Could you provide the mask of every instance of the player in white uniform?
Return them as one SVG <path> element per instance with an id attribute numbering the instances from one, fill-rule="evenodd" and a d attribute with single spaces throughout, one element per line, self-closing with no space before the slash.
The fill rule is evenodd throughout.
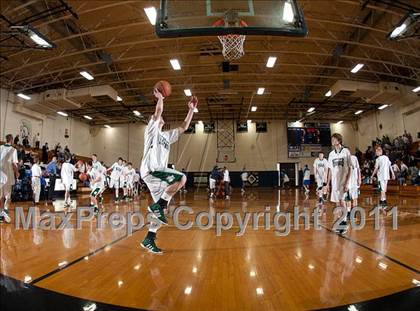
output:
<path id="1" fill-rule="evenodd" d="M 123 160 L 123 168 L 122 173 L 120 176 L 120 187 L 123 188 L 123 200 L 126 200 L 128 196 L 127 179 L 127 175 L 128 169 L 126 160 Z"/>
<path id="2" fill-rule="evenodd" d="M 67 157 L 61 167 L 61 178 L 63 185 L 65 189 L 65 205 L 66 207 L 70 206 L 71 202 L 70 197 L 70 191 L 72 190 L 72 186 L 74 177 L 74 172 L 79 170 L 79 168 L 77 168 L 72 164 L 70 163 L 70 159 L 71 158 Z"/>
<path id="3" fill-rule="evenodd" d="M 103 168 L 101 164 L 97 161 L 95 162 L 97 163 L 91 162 L 90 161 L 87 165 L 88 172 L 87 173 L 89 177 L 90 181 L 90 185 L 91 191 L 90 196 L 91 202 L 93 205 L 94 213 L 98 213 L 99 212 L 98 205 L 98 197 L 103 191 L 104 187 Z"/>
<path id="4" fill-rule="evenodd" d="M 359 190 L 361 183 L 361 175 L 359 163 L 357 158 L 355 155 L 351 155 L 351 164 L 352 172 L 350 178 L 348 187 L 347 200 L 347 208 L 356 207 L 358 206 L 358 202 Z"/>
<path id="5" fill-rule="evenodd" d="M 224 167 L 223 170 L 223 179 L 224 187 L 225 199 L 230 199 L 230 175 L 228 170 L 227 167 Z"/>
<path id="6" fill-rule="evenodd" d="M 184 121 L 181 126 L 175 129 L 163 132 L 162 129 L 164 122 L 162 116 L 164 101 L 164 96 L 155 88 L 154 95 L 157 99 L 155 111 L 150 120 L 145 130 L 144 139 L 145 143 L 143 156 L 140 169 L 141 177 L 149 188 L 154 203 L 148 207 L 148 210 L 153 213 L 160 223 L 167 224 L 167 222 L 164 211 L 172 197 L 175 193 L 185 185 L 186 181 L 186 176 L 180 172 L 173 169 L 167 168 L 170 149 L 170 145 L 177 141 L 180 135 L 188 129 L 198 102 L 197 98 L 193 96 L 188 104 L 189 111 Z M 156 232 L 161 225 L 152 223 L 149 228 L 147 235 L 140 245 L 154 254 L 163 252 L 155 245 Z"/>
<path id="7" fill-rule="evenodd" d="M 34 205 L 39 203 L 41 187 L 41 179 L 42 171 L 40 166 L 39 165 L 39 161 L 38 157 L 34 157 L 34 162 L 31 168 L 31 183 L 33 194 L 33 201 Z"/>
<path id="8" fill-rule="evenodd" d="M 105 190 L 106 169 L 98 160 L 97 158 L 97 154 L 92 154 L 91 158 L 92 160 L 91 165 L 91 169 L 89 170 L 93 171 L 93 172 L 96 177 L 99 173 L 101 176 L 100 178 L 101 182 L 101 186 L 99 191 L 96 195 L 95 198 L 97 199 L 97 203 L 96 205 L 103 202 L 103 199 L 102 194 Z M 91 205 L 95 205 L 95 204 L 94 200 L 91 200 Z M 91 178 L 90 182 L 91 188 L 92 186 L 92 180 Z"/>
<path id="9" fill-rule="evenodd" d="M 245 192 L 246 183 L 248 179 L 248 171 L 247 173 L 246 168 L 244 165 L 241 175 L 241 194 L 244 194 Z"/>
<path id="10" fill-rule="evenodd" d="M 313 166 L 314 170 L 314 174 L 315 180 L 317 184 L 317 192 L 319 199 L 319 203 L 323 203 L 325 200 L 326 193 L 325 192 L 325 188 L 327 180 L 328 165 L 328 161 L 324 158 L 324 154 L 321 150 L 321 152 L 319 152 L 318 157 L 314 162 Z"/>
<path id="11" fill-rule="evenodd" d="M 382 207 L 386 207 L 387 205 L 386 197 L 387 187 L 388 180 L 390 179 L 390 171 L 393 180 L 395 179 L 395 175 L 392 169 L 391 163 L 389 159 L 386 155 L 383 155 L 382 147 L 377 146 L 375 151 L 377 158 L 375 162 L 375 168 L 371 176 L 372 180 L 377 173 L 377 176 L 380 188 L 381 194 L 379 205 Z"/>
<path id="12" fill-rule="evenodd" d="M 133 178 L 133 195 L 137 197 L 139 193 L 138 194 L 139 189 L 140 179 L 140 174 L 137 172 L 136 172 Z"/>
<path id="13" fill-rule="evenodd" d="M 123 159 L 120 157 L 117 162 L 115 162 L 112 166 L 107 169 L 107 171 L 111 171 L 111 174 L 110 183 L 109 187 L 115 189 L 115 202 L 119 202 L 119 189 L 123 187 L 124 186 L 120 184 L 120 176 L 122 175 L 123 171 Z"/>
<path id="14" fill-rule="evenodd" d="M 342 145 L 342 138 L 341 134 L 336 133 L 332 135 L 331 141 L 333 148 L 328 157 L 328 174 L 326 190 L 328 191 L 331 183 L 331 201 L 336 203 L 337 207 L 341 207 L 344 214 L 346 211 L 346 206 L 345 199 L 348 189 L 349 181 L 351 174 L 351 155 L 349 150 Z M 340 224 L 341 230 L 340 228 L 336 231 L 341 234 L 345 233 L 347 230 L 347 219 L 349 216 L 349 210 L 347 210 L 346 218 Z"/>
<path id="15" fill-rule="evenodd" d="M 8 214 L 8 207 L 11 197 L 11 193 L 12 187 L 15 183 L 15 178 L 18 178 L 19 175 L 18 170 L 18 163 L 17 150 L 12 146 L 13 140 L 13 135 L 9 134 L 6 137 L 6 144 L 0 146 L 0 222 L 4 220 L 5 222 L 10 223 L 11 220 Z"/>
<path id="16" fill-rule="evenodd" d="M 127 165 L 126 174 L 125 173 L 126 178 L 127 196 L 127 200 L 132 201 L 133 199 L 134 180 L 134 176 L 136 175 L 136 171 L 135 170 L 132 166 L 132 164 L 130 161 Z"/>

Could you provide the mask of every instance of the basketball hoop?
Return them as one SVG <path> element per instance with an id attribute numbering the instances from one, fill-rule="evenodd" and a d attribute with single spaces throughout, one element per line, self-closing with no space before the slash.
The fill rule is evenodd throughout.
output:
<path id="1" fill-rule="evenodd" d="M 222 53 L 225 59 L 229 61 L 238 59 L 245 55 L 244 48 L 243 48 L 246 37 L 245 35 L 229 34 L 218 36 L 219 40 L 222 45 Z M 237 18 L 237 13 L 233 12 L 227 12 L 225 15 L 225 19 L 221 19 L 213 23 L 213 27 L 247 27 L 247 23 Z"/>

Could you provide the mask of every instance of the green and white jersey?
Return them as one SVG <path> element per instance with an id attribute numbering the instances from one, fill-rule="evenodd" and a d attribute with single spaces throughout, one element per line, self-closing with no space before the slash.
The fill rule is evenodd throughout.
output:
<path id="1" fill-rule="evenodd" d="M 133 168 L 129 169 L 127 166 L 126 176 L 126 180 L 128 184 L 129 182 L 130 184 L 134 182 L 134 177 L 136 173 L 135 169 Z"/>
<path id="2" fill-rule="evenodd" d="M 328 163 L 327 159 L 323 158 L 322 161 L 320 158 L 316 158 L 313 165 L 314 169 L 314 174 L 316 174 L 315 179 L 323 182 L 326 181 L 326 174 L 328 167 Z"/>
<path id="3" fill-rule="evenodd" d="M 167 168 L 170 150 L 170 145 L 177 141 L 179 137 L 179 128 L 163 132 L 159 128 L 159 120 L 155 120 L 152 116 L 145 130 L 144 139 L 145 142 L 144 147 L 144 151 L 140 170 L 142 178 L 151 172 L 163 170 Z"/>
<path id="4" fill-rule="evenodd" d="M 92 170 L 94 171 L 101 172 L 103 171 L 103 167 L 101 163 L 98 161 L 96 161 L 92 163 Z"/>
<path id="5" fill-rule="evenodd" d="M 342 148 L 338 151 L 334 149 L 330 152 L 328 159 L 329 168 L 331 169 L 331 181 L 332 191 L 337 191 L 340 193 L 344 193 L 344 189 L 346 186 L 346 179 L 348 174 L 351 169 L 351 155 L 349 149 L 344 147 L 340 147 Z"/>
<path id="6" fill-rule="evenodd" d="M 89 175 L 91 181 L 90 185 L 91 189 L 102 188 L 104 187 L 104 183 L 103 172 L 101 169 L 101 168 L 96 169 L 92 166 L 93 167 L 89 170 L 87 174 Z M 97 179 L 98 178 L 99 178 L 97 182 L 93 183 L 93 181 Z M 102 165 L 101 166 L 102 168 Z"/>
<path id="7" fill-rule="evenodd" d="M 111 175 L 111 179 L 116 180 L 118 180 L 120 177 L 122 175 L 124 166 L 123 165 L 119 165 L 118 162 L 115 162 L 111 167 L 112 170 Z"/>

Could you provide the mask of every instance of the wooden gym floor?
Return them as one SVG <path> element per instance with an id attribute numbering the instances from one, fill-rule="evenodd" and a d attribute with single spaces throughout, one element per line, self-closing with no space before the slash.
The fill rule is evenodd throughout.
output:
<path id="1" fill-rule="evenodd" d="M 3 279 L 26 282 L 27 287 L 34 290 L 46 289 L 48 293 L 61 293 L 64 300 L 72 296 L 82 301 L 108 304 L 107 308 L 125 307 L 152 310 L 292 310 L 329 308 L 348 305 L 387 296 L 410 289 L 418 290 L 420 275 L 420 216 L 418 198 L 388 197 L 389 205 L 398 206 L 398 230 L 392 230 L 391 216 L 380 215 L 380 230 L 373 230 L 373 217 L 368 217 L 365 228 L 359 231 L 351 230 L 343 237 L 330 231 L 333 221 L 332 204 L 328 203 L 321 219 L 322 229 L 292 230 L 288 236 L 279 237 L 274 234 L 274 229 L 253 231 L 250 225 L 243 236 L 236 238 L 237 224 L 217 238 L 214 229 L 204 231 L 194 227 L 186 232 L 169 225 L 158 232 L 157 245 L 165 251 L 163 255 L 153 255 L 138 246 L 147 231 L 142 229 L 127 237 L 126 230 L 96 229 L 96 220 L 84 224 L 81 230 L 68 229 L 52 231 L 15 229 L 12 216 L 12 224 L 1 224 L 1 272 Z M 249 192 L 246 199 L 235 193 L 230 201 L 219 200 L 209 201 L 204 192 L 176 196 L 175 206 L 186 205 L 193 208 L 194 212 L 204 211 L 257 212 L 270 205 L 272 211 L 292 211 L 295 205 L 312 210 L 317 201 L 313 193 L 308 197 L 296 190 L 255 189 Z M 138 211 L 145 213 L 149 198 L 145 197 L 139 201 L 119 204 L 105 203 L 105 211 Z M 376 194 L 363 194 L 359 203 L 367 212 L 379 200 Z M 28 203 L 16 203 L 11 206 L 11 216 L 15 206 L 30 207 Z M 82 199 L 77 204 L 86 206 L 88 200 Z M 41 212 L 47 209 L 45 205 L 39 205 Z M 2 293 L 2 300 L 7 299 Z"/>

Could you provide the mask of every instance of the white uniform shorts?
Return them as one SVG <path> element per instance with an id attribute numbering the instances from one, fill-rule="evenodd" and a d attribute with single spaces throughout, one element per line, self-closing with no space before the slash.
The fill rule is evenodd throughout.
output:
<path id="1" fill-rule="evenodd" d="M 357 187 L 352 187 L 354 188 L 349 188 L 348 193 L 348 198 L 346 199 L 350 200 L 353 200 L 358 198 L 359 196 L 359 188 Z"/>
<path id="2" fill-rule="evenodd" d="M 334 189 L 334 187 L 331 191 L 331 199 L 330 197 L 331 202 L 338 203 L 341 201 L 344 201 L 346 199 L 347 193 L 343 191 L 345 190 L 343 189 Z"/>
<path id="3" fill-rule="evenodd" d="M 184 174 L 178 171 L 173 169 L 165 168 L 165 169 L 158 171 L 151 172 L 143 176 L 142 177 L 148 188 L 149 189 L 154 202 L 157 202 L 167 187 L 172 184 L 181 180 Z"/>
<path id="4" fill-rule="evenodd" d="M 116 179 L 111 178 L 111 180 L 110 178 L 109 188 L 113 188 L 117 189 L 122 188 L 123 185 L 120 182 L 120 178 Z"/>
<path id="5" fill-rule="evenodd" d="M 388 180 L 380 180 L 379 178 L 378 182 L 379 180 L 379 185 L 381 193 L 382 192 L 387 192 L 387 186 Z"/>

